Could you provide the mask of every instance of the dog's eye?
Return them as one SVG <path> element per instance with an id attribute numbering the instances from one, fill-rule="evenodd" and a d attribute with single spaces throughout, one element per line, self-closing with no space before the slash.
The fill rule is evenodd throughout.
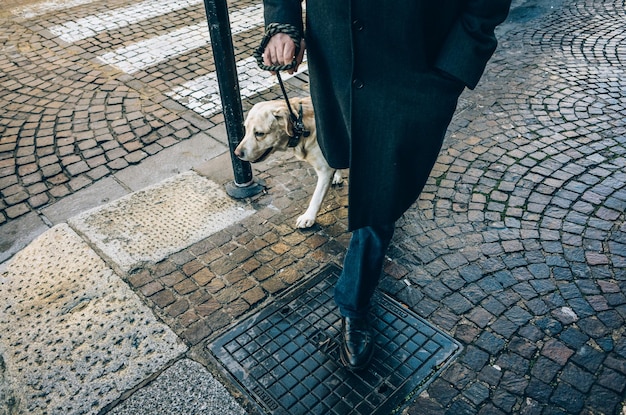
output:
<path id="1" fill-rule="evenodd" d="M 266 134 L 263 132 L 259 131 L 255 131 L 255 138 L 260 139 L 264 138 Z"/>

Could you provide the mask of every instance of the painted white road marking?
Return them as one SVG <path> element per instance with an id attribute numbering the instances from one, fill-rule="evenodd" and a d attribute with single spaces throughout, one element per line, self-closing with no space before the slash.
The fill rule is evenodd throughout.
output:
<path id="1" fill-rule="evenodd" d="M 101 62 L 114 66 L 127 73 L 132 74 L 163 61 L 182 55 L 194 49 L 205 47 L 210 44 L 210 38 L 208 25 L 204 23 L 182 28 L 166 34 L 141 41 L 105 54 L 98 58 Z M 232 35 L 240 33 L 263 24 L 263 8 L 260 4 L 232 12 L 230 15 Z"/>
<path id="2" fill-rule="evenodd" d="M 30 19 L 45 14 L 56 11 L 70 8 L 94 2 L 96 0 L 52 0 L 41 3 L 23 6 L 11 10 L 11 13 L 25 19 Z"/>
<path id="3" fill-rule="evenodd" d="M 221 111 L 221 102 L 219 93 L 219 89 L 216 72 L 214 72 L 195 79 L 175 88 L 166 94 L 188 108 L 205 117 L 209 117 Z M 266 71 L 259 68 L 254 58 L 250 58 L 237 62 L 237 70 L 241 97 L 246 98 L 273 87 L 277 82 L 275 76 Z M 282 79 L 286 80 L 308 69 L 305 62 L 299 68 L 298 72 L 294 75 L 282 74 Z"/>
<path id="4" fill-rule="evenodd" d="M 152 0 L 148 0 L 130 6 L 113 10 L 107 12 L 89 16 L 49 28 L 49 31 L 67 43 L 73 43 L 96 35 L 102 32 L 128 26 L 138 22 L 163 15 L 202 3 L 202 0 L 178 0 L 174 1 Z"/>
<path id="5" fill-rule="evenodd" d="M 197 49 L 210 46 L 210 36 L 207 23 L 201 23 L 180 28 L 162 35 L 139 41 L 103 54 L 95 59 L 105 64 L 113 66 L 128 74 L 132 74 Z M 98 34 L 102 32 L 132 25 L 144 20 L 175 12 L 184 8 L 200 4 L 203 0 L 179 0 L 168 2 L 161 0 L 147 0 L 137 4 L 86 17 L 48 29 L 65 42 L 72 43 Z M 187 82 L 165 93 L 170 97 L 202 116 L 209 117 L 222 110 L 216 72 L 213 72 Z M 237 70 L 241 97 L 246 98 L 266 90 L 276 85 L 276 77 L 258 67 L 253 57 L 237 62 Z M 231 34 L 235 35 L 253 29 L 263 27 L 263 4 L 256 4 L 230 13 Z M 305 72 L 307 67 L 305 62 L 297 73 Z M 289 79 L 291 75 L 283 74 L 283 79 Z"/>

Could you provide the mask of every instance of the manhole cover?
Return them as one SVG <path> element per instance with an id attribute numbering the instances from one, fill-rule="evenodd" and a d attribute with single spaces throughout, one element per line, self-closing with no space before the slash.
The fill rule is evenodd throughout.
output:
<path id="1" fill-rule="evenodd" d="M 259 313 L 243 321 L 212 343 L 207 346 L 225 368 L 227 373 L 247 397 L 254 401 L 264 413 L 297 415 L 304 414 L 367 414 L 390 414 L 400 407 L 406 400 L 426 387 L 461 351 L 460 344 L 385 294 L 375 296 L 372 315 L 377 345 L 373 361 L 366 370 L 354 373 L 347 370 L 340 364 L 339 353 L 341 320 L 333 301 L 333 288 L 341 270 L 332 264 L 310 280 L 298 286 Z"/>

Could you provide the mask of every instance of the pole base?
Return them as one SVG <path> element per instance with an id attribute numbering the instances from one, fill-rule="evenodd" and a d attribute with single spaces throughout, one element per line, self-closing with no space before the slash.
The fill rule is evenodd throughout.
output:
<path id="1" fill-rule="evenodd" d="M 265 182 L 260 179 L 254 179 L 248 184 L 243 186 L 241 185 L 237 185 L 234 181 L 230 182 L 225 185 L 225 190 L 229 196 L 235 199 L 242 199 L 253 196 L 259 193 L 265 189 Z"/>

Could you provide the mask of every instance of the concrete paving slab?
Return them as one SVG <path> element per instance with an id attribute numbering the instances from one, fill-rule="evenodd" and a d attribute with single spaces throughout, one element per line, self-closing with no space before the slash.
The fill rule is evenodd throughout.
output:
<path id="1" fill-rule="evenodd" d="M 218 231 L 227 227 L 254 213 L 254 210 L 244 203 L 231 199 L 219 185 L 202 177 L 194 172 L 187 172 L 73 218 L 69 221 L 70 225 L 81 232 L 124 271 L 131 271 L 146 263 L 154 263 L 199 241 Z"/>
<path id="2" fill-rule="evenodd" d="M 160 182 L 175 175 L 189 170 L 199 164 L 208 162 L 217 156 L 228 151 L 228 147 L 205 133 L 201 132 L 192 137 L 143 160 L 140 164 L 129 167 L 115 174 L 117 179 L 133 191 L 137 191 Z"/>
<path id="3" fill-rule="evenodd" d="M 3 370 L 0 376 L 0 389 L 9 399 L 0 401 L 0 413 L 25 414 L 43 413 L 94 414 L 148 377 L 154 375 L 187 350 L 186 346 L 168 327 L 157 320 L 149 308 L 144 305 L 135 294 L 70 227 L 63 223 L 47 231 L 14 257 L 0 278 L 0 356 Z"/>
<path id="4" fill-rule="evenodd" d="M 208 133 L 217 140 L 225 145 L 228 145 L 228 137 L 225 125 L 223 124 L 219 124 L 214 127 L 208 130 Z"/>
<path id="5" fill-rule="evenodd" d="M 194 167 L 194 171 L 210 180 L 223 185 L 229 182 L 233 182 L 234 178 L 233 167 L 230 152 L 227 152 L 206 162 L 200 164 Z"/>
<path id="6" fill-rule="evenodd" d="M 71 217 L 93 208 L 97 207 L 124 196 L 130 193 L 113 178 L 108 177 L 97 182 L 90 186 L 64 198 L 57 202 L 41 210 L 41 211 L 50 222 L 55 225 L 65 222 Z"/>
<path id="7" fill-rule="evenodd" d="M 183 414 L 191 415 L 196 414 L 213 415 L 242 415 L 246 413 L 227 391 L 225 387 L 220 383 L 200 364 L 188 359 L 183 359 L 165 371 L 149 385 L 139 390 L 128 399 L 107 413 L 109 415 L 132 415 L 143 414 L 160 415 Z"/>
<path id="8" fill-rule="evenodd" d="M 39 216 L 36 212 L 32 212 L 5 224 L 0 227 L 0 264 L 6 261 L 30 243 L 35 238 L 45 232 L 49 228 Z"/>

